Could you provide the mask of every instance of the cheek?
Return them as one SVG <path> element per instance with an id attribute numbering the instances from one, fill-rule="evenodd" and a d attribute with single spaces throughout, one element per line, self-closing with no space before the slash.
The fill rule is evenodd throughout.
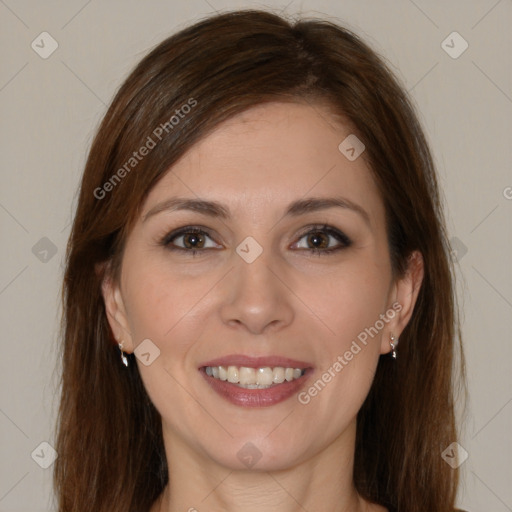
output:
<path id="1" fill-rule="evenodd" d="M 196 424 L 202 424 L 201 409 L 195 409 L 188 391 L 192 367 L 190 363 L 191 351 L 207 326 L 204 318 L 210 303 L 207 295 L 212 286 L 212 280 L 209 275 L 195 278 L 184 276 L 170 270 L 169 266 L 159 263 L 141 266 L 133 265 L 131 274 L 127 269 L 127 286 L 129 298 L 127 312 L 135 347 L 143 340 L 149 338 L 159 349 L 159 357 L 147 367 L 137 359 L 138 368 L 146 390 L 160 414 L 184 434 Z M 174 421 L 176 411 L 182 411 L 177 415 L 181 418 L 179 422 Z M 168 406 L 172 403 L 172 411 Z"/>
<path id="2" fill-rule="evenodd" d="M 184 322 L 189 322 L 196 314 L 197 304 L 203 301 L 211 285 L 207 278 L 196 278 L 172 272 L 168 265 L 156 264 L 151 265 L 146 263 L 140 266 L 134 265 L 132 273 L 127 269 L 128 280 L 127 285 L 127 314 L 136 345 L 141 339 L 149 338 L 161 343 L 167 343 L 167 340 L 174 339 L 174 334 Z"/>
<path id="3" fill-rule="evenodd" d="M 143 338 L 161 340 L 165 332 L 172 328 L 179 314 L 178 304 L 174 297 L 172 282 L 162 281 L 161 277 L 153 273 L 143 272 L 134 273 L 130 275 L 128 287 L 131 291 L 127 294 L 129 298 L 126 309 L 135 345 Z"/>
<path id="4" fill-rule="evenodd" d="M 135 337 L 151 335 L 159 339 L 164 338 L 166 334 L 187 312 L 188 303 L 194 294 L 193 289 L 189 287 L 187 293 L 184 293 L 183 284 L 173 276 L 169 269 L 149 261 L 143 261 L 140 257 L 140 262 L 134 261 L 126 265 L 126 287 L 127 305 L 126 312 Z"/>
<path id="5" fill-rule="evenodd" d="M 323 398 L 317 401 L 318 407 L 321 403 L 335 407 L 332 411 L 333 416 L 345 416 L 350 410 L 354 415 L 362 403 L 371 385 L 380 354 L 381 340 L 386 324 L 382 319 L 382 314 L 386 319 L 387 303 L 387 294 L 389 285 L 387 268 L 361 258 L 359 261 L 355 260 L 327 279 L 317 280 L 318 287 L 304 287 L 301 296 L 316 314 L 325 328 L 318 347 L 318 358 L 321 363 L 315 374 L 314 382 L 321 381 L 309 394 L 314 397 L 321 394 Z M 336 404 L 341 400 L 344 405 L 342 409 L 337 409 Z"/>
<path id="6" fill-rule="evenodd" d="M 380 314 L 385 313 L 387 305 L 389 283 L 387 269 L 362 259 L 358 261 L 354 261 L 334 273 L 315 280 L 315 286 L 305 285 L 300 295 L 304 299 L 304 303 L 314 311 L 326 326 L 334 339 L 338 339 L 341 346 L 354 338 L 365 329 L 373 326 L 378 319 Z"/>
<path id="7" fill-rule="evenodd" d="M 383 308 L 383 296 L 376 293 L 377 283 L 366 283 L 355 277 L 331 285 L 330 301 L 321 296 L 311 297 L 312 301 L 318 300 L 318 309 L 324 317 L 329 330 L 319 341 L 317 353 L 318 366 L 308 385 L 298 397 L 306 415 L 318 418 L 326 418 L 324 435 L 326 439 L 333 439 L 353 421 L 362 405 L 371 387 L 379 360 L 382 330 L 375 328 L 376 322 L 380 327 L 380 315 L 385 312 Z"/>

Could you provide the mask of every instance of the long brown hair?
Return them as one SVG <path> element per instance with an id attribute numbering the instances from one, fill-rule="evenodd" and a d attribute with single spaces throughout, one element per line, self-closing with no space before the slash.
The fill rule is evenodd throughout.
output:
<path id="1" fill-rule="evenodd" d="M 112 338 L 101 293 L 101 283 L 107 271 L 117 280 L 126 237 L 150 189 L 186 151 L 223 121 L 255 105 L 276 100 L 327 103 L 332 113 L 350 120 L 366 148 L 365 155 L 385 204 L 390 256 L 395 277 L 403 276 L 411 252 L 418 249 L 424 257 L 425 275 L 412 318 L 402 334 L 398 361 L 381 358 L 372 388 L 358 416 L 354 476 L 356 488 L 365 499 L 387 506 L 391 512 L 453 512 L 459 473 L 444 462 L 440 453 L 457 438 L 454 410 L 456 364 L 464 376 L 460 330 L 454 290 L 453 271 L 442 206 L 432 157 L 412 105 L 382 59 L 353 33 L 330 21 L 289 20 L 266 11 L 246 10 L 213 15 L 177 33 L 154 48 L 134 69 L 113 99 L 93 142 L 83 174 L 76 213 L 69 240 L 63 289 L 62 356 L 62 390 L 57 428 L 54 482 L 60 512 L 147 512 L 168 481 L 160 418 L 144 388 L 132 354 L 128 369 L 120 365 L 119 352 Z M 133 153 L 143 146 L 150 149 L 143 158 L 134 159 Z"/>

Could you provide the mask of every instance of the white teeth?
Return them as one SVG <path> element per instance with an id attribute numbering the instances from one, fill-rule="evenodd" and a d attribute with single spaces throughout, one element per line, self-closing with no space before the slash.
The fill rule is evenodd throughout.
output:
<path id="1" fill-rule="evenodd" d="M 225 367 L 224 366 L 220 366 L 218 367 L 219 375 L 219 379 L 223 381 L 226 381 L 227 379 L 227 371 Z"/>
<path id="2" fill-rule="evenodd" d="M 254 368 L 244 367 L 240 367 L 239 376 L 239 382 L 248 385 L 260 384 L 260 382 L 258 382 L 257 377 L 256 371 Z"/>
<path id="3" fill-rule="evenodd" d="M 227 372 L 227 378 L 228 382 L 233 383 L 238 383 L 239 381 L 239 372 L 237 367 L 235 366 L 229 366 Z"/>
<path id="4" fill-rule="evenodd" d="M 284 382 L 285 378 L 285 369 L 281 367 L 275 367 L 273 373 L 273 382 L 277 384 L 282 383 Z"/>
<path id="5" fill-rule="evenodd" d="M 272 369 L 268 367 L 263 367 L 265 368 L 259 368 L 257 371 L 257 381 L 258 385 L 270 386 L 273 382 L 273 371 Z"/>
<path id="6" fill-rule="evenodd" d="M 286 380 L 288 382 L 300 378 L 303 374 L 303 370 L 299 368 L 269 367 L 254 368 L 248 367 L 226 366 L 217 366 L 213 367 L 206 367 L 205 370 L 207 375 L 214 378 L 232 383 L 244 388 L 253 389 L 264 389 L 282 383 Z"/>

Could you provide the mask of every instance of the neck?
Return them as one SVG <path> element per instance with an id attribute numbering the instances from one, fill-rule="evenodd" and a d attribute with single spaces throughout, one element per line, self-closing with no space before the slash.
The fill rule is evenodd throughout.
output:
<path id="1" fill-rule="evenodd" d="M 304 512 L 304 510 L 321 510 L 327 512 L 365 512 L 371 510 L 381 510 L 372 508 L 359 496 L 353 484 L 353 458 L 355 442 L 355 422 L 338 438 L 320 452 L 302 460 L 292 467 L 282 468 L 247 469 L 243 470 L 226 467 L 206 456 L 201 455 L 178 437 L 167 432 L 164 436 L 169 472 L 169 483 L 150 512 L 168 512 L 213 510 L 255 512 L 272 510 L 282 512 Z"/>

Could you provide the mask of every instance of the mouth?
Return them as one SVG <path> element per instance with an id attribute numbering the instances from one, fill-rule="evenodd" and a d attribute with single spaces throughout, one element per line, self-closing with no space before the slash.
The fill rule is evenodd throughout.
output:
<path id="1" fill-rule="evenodd" d="M 306 363 L 286 358 L 276 357 L 255 358 L 247 356 L 238 356 L 234 355 L 206 363 L 199 367 L 199 370 L 212 389 L 223 398 L 236 405 L 250 407 L 260 407 L 273 405 L 281 402 L 289 398 L 300 390 L 314 369 Z"/>
<path id="2" fill-rule="evenodd" d="M 221 381 L 226 381 L 239 387 L 247 389 L 267 389 L 285 382 L 290 382 L 298 379 L 304 374 L 305 369 L 286 367 L 262 367 L 256 368 L 241 366 L 209 366 L 205 367 L 205 372 L 208 376 Z"/>

